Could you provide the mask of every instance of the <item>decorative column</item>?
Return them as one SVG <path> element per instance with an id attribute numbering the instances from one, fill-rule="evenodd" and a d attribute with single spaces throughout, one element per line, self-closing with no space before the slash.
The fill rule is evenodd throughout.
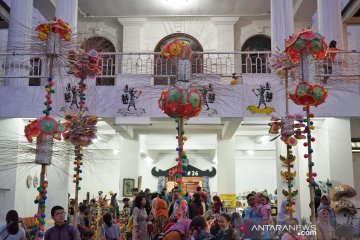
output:
<path id="1" fill-rule="evenodd" d="M 56 2 L 56 6 L 55 17 L 59 18 L 66 22 L 71 28 L 74 34 L 76 34 L 77 30 L 78 12 L 78 0 L 57 0 Z"/>
<path id="2" fill-rule="evenodd" d="M 21 0 L 11 0 L 11 7 L 9 23 L 7 51 L 10 53 L 17 52 L 29 52 L 30 40 L 30 36 L 32 24 L 33 0 L 29 0 L 25 1 Z M 7 62 L 5 66 L 5 74 L 7 78 L 5 80 L 5 86 L 28 86 L 28 78 L 11 78 L 17 76 L 28 76 L 30 63 L 29 56 L 7 56 Z"/>
<path id="3" fill-rule="evenodd" d="M 141 51 L 141 30 L 145 23 L 146 19 L 144 18 L 130 18 L 132 19 L 124 18 L 118 18 L 118 20 L 123 27 L 123 52 L 137 52 Z"/>
<path id="4" fill-rule="evenodd" d="M 335 40 L 337 43 L 337 48 L 343 49 L 344 45 L 343 44 L 343 32 L 341 12 L 341 7 L 340 0 L 317 0 L 318 12 L 318 27 L 319 31 L 325 38 L 326 43 L 329 44 L 331 40 Z"/>
<path id="5" fill-rule="evenodd" d="M 213 17 L 212 16 L 211 21 L 215 26 L 217 30 L 217 51 L 234 51 L 234 26 L 236 22 L 237 22 L 239 18 L 237 17 Z"/>
<path id="6" fill-rule="evenodd" d="M 235 144 L 233 139 L 229 140 L 223 140 L 218 142 L 217 155 L 218 162 L 217 177 L 218 194 L 236 194 L 235 167 L 234 169 L 235 163 Z"/>
<path id="7" fill-rule="evenodd" d="M 216 36 L 217 48 L 217 52 L 233 52 L 235 49 L 234 25 L 238 21 L 239 17 L 211 17 L 211 21 L 215 26 L 217 30 Z M 220 55 L 221 61 L 223 63 L 221 67 L 217 66 L 215 69 L 211 69 L 212 72 L 220 73 L 220 72 L 230 76 L 231 74 L 235 73 L 235 69 L 232 64 L 235 60 L 233 55 L 229 55 L 223 56 Z"/>
<path id="8" fill-rule="evenodd" d="M 141 30 L 145 23 L 146 19 L 144 18 L 130 18 L 132 19 L 124 18 L 118 18 L 119 23 L 123 26 L 123 52 L 140 52 L 141 50 Z M 119 68 L 121 68 L 121 72 L 124 73 L 131 73 L 131 65 L 126 63 L 128 56 L 124 56 L 122 60 L 119 57 L 119 61 L 123 63 Z"/>
<path id="9" fill-rule="evenodd" d="M 293 1 L 283 0 L 271 0 L 271 46 L 272 52 L 276 51 L 278 47 L 282 52 L 285 48 L 284 42 L 294 31 L 293 5 Z"/>

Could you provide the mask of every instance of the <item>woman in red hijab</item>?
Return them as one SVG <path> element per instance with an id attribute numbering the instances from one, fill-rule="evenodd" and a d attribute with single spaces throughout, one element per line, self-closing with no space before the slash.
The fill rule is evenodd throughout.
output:
<path id="1" fill-rule="evenodd" d="M 157 198 L 155 207 L 156 207 L 154 223 L 154 236 L 156 236 L 160 234 L 167 224 L 168 222 L 169 217 L 168 214 L 165 201 L 161 199 L 158 199 Z"/>

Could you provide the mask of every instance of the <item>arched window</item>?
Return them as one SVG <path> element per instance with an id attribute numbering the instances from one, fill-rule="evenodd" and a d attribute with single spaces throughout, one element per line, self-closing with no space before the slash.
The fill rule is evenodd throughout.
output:
<path id="1" fill-rule="evenodd" d="M 165 37 L 159 41 L 154 50 L 156 52 L 160 52 L 163 46 L 170 42 L 176 39 L 186 42 L 192 47 L 193 54 L 190 60 L 191 66 L 191 73 L 203 73 L 203 48 L 197 39 L 196 39 L 190 35 L 182 33 L 175 33 Z M 155 55 L 154 64 L 154 85 L 173 85 L 176 81 L 179 68 L 181 67 L 177 59 L 168 58 L 170 59 L 163 58 L 158 55 Z"/>
<path id="2" fill-rule="evenodd" d="M 115 68 L 116 63 L 115 62 L 115 55 L 102 55 L 102 75 L 96 78 L 96 85 L 115 85 L 115 80 L 114 76 L 116 75 Z M 115 48 L 112 42 L 106 38 L 104 37 L 99 36 L 95 36 L 88 39 L 81 45 L 81 48 L 87 51 L 94 49 L 99 52 L 115 52 Z"/>
<path id="3" fill-rule="evenodd" d="M 246 52 L 253 51 L 260 52 L 255 54 L 246 54 L 246 53 L 242 55 L 242 73 L 268 73 L 271 71 L 267 67 L 267 59 L 270 55 L 266 53 L 260 53 L 263 51 L 271 51 L 271 40 L 268 36 L 264 35 L 256 35 L 247 39 L 244 43 L 241 49 L 242 52 Z"/>

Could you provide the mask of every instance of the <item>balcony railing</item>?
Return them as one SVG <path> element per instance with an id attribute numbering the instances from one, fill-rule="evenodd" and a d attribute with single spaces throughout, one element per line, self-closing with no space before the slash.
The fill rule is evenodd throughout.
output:
<path id="1" fill-rule="evenodd" d="M 102 71 L 100 78 L 116 78 L 117 74 L 139 74 L 148 75 L 155 78 L 164 78 L 179 77 L 179 71 L 189 75 L 196 74 L 204 74 L 217 75 L 223 77 L 231 76 L 234 72 L 238 75 L 245 74 L 266 74 L 271 73 L 268 62 L 272 52 L 263 51 L 261 52 L 195 52 L 190 59 L 186 60 L 171 58 L 164 58 L 160 56 L 160 53 L 146 52 L 137 53 L 133 52 L 125 53 L 121 52 L 101 53 L 102 59 L 101 61 Z M 47 74 L 45 70 L 47 62 L 45 54 L 29 54 L 17 53 L 11 54 L 5 53 L 0 55 L 0 79 L 12 77 L 13 78 L 45 78 Z M 323 60 L 315 62 L 315 75 L 318 76 L 330 75 L 334 77 L 360 77 L 360 52 L 355 51 L 351 52 L 337 52 L 334 61 Z M 55 62 L 55 66 L 59 69 L 66 69 L 64 61 Z M 66 70 L 56 71 L 59 75 L 66 73 Z"/>

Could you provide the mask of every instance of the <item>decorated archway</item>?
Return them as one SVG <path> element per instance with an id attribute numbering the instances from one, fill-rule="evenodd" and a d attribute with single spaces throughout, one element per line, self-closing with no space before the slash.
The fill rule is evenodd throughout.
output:
<path id="1" fill-rule="evenodd" d="M 191 73 L 203 73 L 202 65 L 203 67 L 203 57 L 202 53 L 203 51 L 203 47 L 197 39 L 190 35 L 183 33 L 174 33 L 162 38 L 156 46 L 153 52 L 161 52 L 162 47 L 171 42 L 177 39 L 181 41 L 186 42 L 191 48 L 193 52 L 191 59 Z M 176 80 L 176 76 L 166 76 L 166 73 L 174 73 L 177 71 L 176 64 L 172 64 L 171 59 L 165 59 L 161 58 L 156 54 L 154 61 L 154 85 L 173 85 Z"/>
<path id="2" fill-rule="evenodd" d="M 115 78 L 113 77 L 107 77 L 103 75 L 116 75 L 116 69 L 115 56 L 113 55 L 102 55 L 101 61 L 102 61 L 102 76 L 97 77 L 96 81 L 96 85 L 109 85 L 111 86 L 115 85 Z M 93 36 L 84 41 L 81 46 L 82 49 L 87 52 L 91 50 L 92 49 L 94 49 L 98 52 L 116 52 L 115 47 L 113 43 L 108 39 L 104 37 L 100 36 Z"/>

